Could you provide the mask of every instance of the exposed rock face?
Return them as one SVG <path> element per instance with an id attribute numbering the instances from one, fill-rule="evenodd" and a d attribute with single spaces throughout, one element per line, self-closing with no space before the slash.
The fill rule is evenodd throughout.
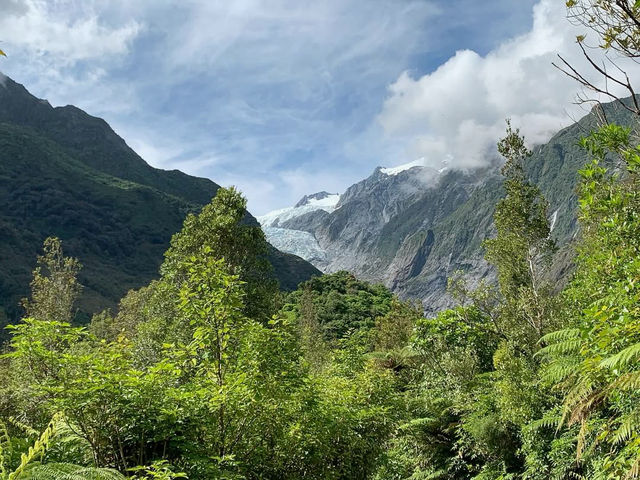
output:
<path id="1" fill-rule="evenodd" d="M 293 207 L 296 208 L 300 207 L 314 203 L 313 201 L 317 201 L 315 203 L 319 201 L 327 199 L 333 195 L 325 191 L 321 191 L 323 192 L 318 192 L 310 195 L 306 195 Z"/>
<path id="2" fill-rule="evenodd" d="M 291 236 L 304 233 L 304 240 L 313 244 L 316 254 L 314 258 L 305 257 L 305 246 L 299 241 L 289 245 L 290 250 L 272 239 L 267 229 L 267 235 L 274 245 L 308 259 L 324 272 L 348 270 L 365 280 L 383 283 L 404 298 L 421 300 L 426 312 L 431 313 L 451 305 L 453 300 L 446 293 L 447 279 L 457 270 L 463 270 L 472 286 L 483 280 L 493 281 L 495 274 L 483 258 L 482 242 L 494 234 L 492 217 L 496 203 L 502 195 L 502 179 L 496 166 L 471 172 L 435 170 L 424 167 L 421 160 L 390 169 L 377 168 L 371 176 L 349 187 L 332 209 L 303 210 L 310 199 L 322 197 L 326 192 L 304 197 L 280 224 L 280 236 Z M 559 132 L 545 145 L 536 147 L 526 167 L 529 178 L 540 187 L 550 204 L 549 215 L 554 228 L 552 234 L 561 248 L 553 263 L 557 279 L 566 278 L 571 274 L 571 243 L 577 234 L 576 199 L 577 171 L 588 159 L 578 145 L 578 139 L 596 127 L 595 118 L 589 114 L 579 122 Z M 629 125 L 629 114 L 618 105 L 610 104 L 606 106 L 608 120 Z"/>

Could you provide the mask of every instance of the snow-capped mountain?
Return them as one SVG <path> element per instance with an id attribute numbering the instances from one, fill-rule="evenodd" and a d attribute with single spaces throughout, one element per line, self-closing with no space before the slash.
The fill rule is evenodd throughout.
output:
<path id="1" fill-rule="evenodd" d="M 419 159 L 412 162 L 389 168 L 377 167 L 369 177 L 351 186 L 342 195 L 331 195 L 323 192 L 305 197 L 295 206 L 265 215 L 259 219 L 270 242 L 281 250 L 301 256 L 326 273 L 347 270 L 365 280 L 384 284 L 405 299 L 421 299 L 425 311 L 433 312 L 451 305 L 452 301 L 447 294 L 447 282 L 452 273 L 462 270 L 472 286 L 483 279 L 493 280 L 495 274 L 483 257 L 482 241 L 494 235 L 493 214 L 497 202 L 502 195 L 502 178 L 496 163 L 484 169 L 464 172 L 450 168 L 446 160 L 439 163 Z M 596 126 L 596 118 L 590 115 L 555 135 L 546 145 L 538 146 L 525 166 L 528 179 L 539 185 L 550 205 L 549 213 L 553 236 L 561 248 L 553 263 L 557 266 L 556 279 L 567 278 L 571 263 L 570 243 L 575 237 L 577 226 L 575 211 L 577 171 L 588 159 L 578 145 L 579 137 Z M 628 114 L 621 107 L 611 104 L 606 107 L 608 117 L 617 118 Z"/>
<path id="2" fill-rule="evenodd" d="M 380 172 L 386 175 L 391 176 L 397 175 L 402 172 L 415 168 L 419 168 L 421 169 L 425 167 L 425 161 L 424 157 L 419 159 L 412 162 L 389 168 L 380 167 Z"/>
<path id="3" fill-rule="evenodd" d="M 340 194 L 333 194 L 324 191 L 309 195 L 305 195 L 295 206 L 273 211 L 257 218 L 270 243 L 283 252 L 292 253 L 316 265 L 324 265 L 326 261 L 326 253 L 317 241 L 313 233 L 303 230 L 285 227 L 286 223 L 299 217 L 318 211 L 330 213 L 335 210 L 340 198 Z"/>
<path id="4" fill-rule="evenodd" d="M 293 218 L 318 210 L 323 210 L 330 213 L 336 208 L 340 198 L 340 194 L 333 194 L 323 191 L 309 195 L 305 195 L 294 207 L 288 207 L 270 212 L 257 218 L 262 227 L 278 227 L 285 222 Z"/>

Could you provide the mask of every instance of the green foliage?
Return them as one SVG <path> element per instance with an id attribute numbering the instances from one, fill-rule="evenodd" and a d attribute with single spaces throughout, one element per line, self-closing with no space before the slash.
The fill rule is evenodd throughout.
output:
<path id="1" fill-rule="evenodd" d="M 640 449 L 638 380 L 640 371 L 640 318 L 638 281 L 640 277 L 640 201 L 635 149 L 632 145 L 628 129 L 609 124 L 593 134 L 582 142 L 595 159 L 581 171 L 582 183 L 580 194 L 581 217 L 584 227 L 584 236 L 579 252 L 577 273 L 566 294 L 572 305 L 571 327 L 549 335 L 542 340 L 548 344 L 542 352 L 549 361 L 543 371 L 544 378 L 556 386 L 563 396 L 562 424 L 570 427 L 576 424 L 580 429 L 574 434 L 577 457 L 585 463 L 593 475 L 606 475 L 618 478 L 637 476 L 640 463 Z M 626 167 L 625 176 L 613 175 L 600 165 L 609 153 L 618 154 Z"/>
<path id="2" fill-rule="evenodd" d="M 357 311 L 370 315 L 360 332 L 356 323 L 345 337 L 330 345 L 321 340 L 324 351 L 317 369 L 301 358 L 310 356 L 312 345 L 301 337 L 301 323 L 290 314 L 269 317 L 265 303 L 253 303 L 255 316 L 248 316 L 247 298 L 256 290 L 247 288 L 248 281 L 256 281 L 251 268 L 261 269 L 264 241 L 254 228 L 238 224 L 244 201 L 234 192 L 224 190 L 205 213 L 207 233 L 189 231 L 198 220 L 193 216 L 168 253 L 163 278 L 125 296 L 115 317 L 108 312 L 95 316 L 89 329 L 52 318 L 47 307 L 40 307 L 43 314 L 11 326 L 12 337 L 6 354 L 0 357 L 0 414 L 31 432 L 58 411 L 65 418 L 67 442 L 49 445 L 37 464 L 30 458 L 45 450 L 36 447 L 26 463 L 40 478 L 120 478 L 123 473 L 141 478 L 239 479 L 244 478 L 320 479 L 369 478 L 383 461 L 386 444 L 398 415 L 394 373 L 368 357 L 375 316 L 386 313 L 392 297 L 388 291 L 345 277 L 334 285 L 342 291 L 341 303 L 353 319 Z M 68 287 L 75 284 L 75 261 L 64 258 L 57 244 L 51 268 L 34 272 L 34 297 L 28 305 L 48 305 L 43 299 L 65 298 L 65 306 L 74 303 Z M 16 437 L 6 432 L 3 453 L 16 443 Z M 47 281 L 62 272 L 66 281 Z M 16 460 L 9 454 L 3 468 Z M 240 265 L 227 262 L 234 254 Z M 315 334 L 310 323 L 308 340 Z"/>
<path id="3" fill-rule="evenodd" d="M 50 237 L 44 241 L 44 255 L 38 257 L 38 267 L 34 270 L 31 285 L 32 299 L 23 301 L 27 316 L 45 320 L 53 320 L 61 322 L 69 322 L 74 318 L 73 305 L 81 291 L 81 287 L 77 280 L 77 275 L 82 266 L 76 259 L 63 257 L 60 239 Z"/>
<path id="4" fill-rule="evenodd" d="M 131 289 L 138 289 L 155 279 L 172 235 L 181 228 L 187 214 L 197 212 L 212 199 L 219 187 L 208 179 L 192 177 L 176 170 L 170 171 L 155 169 L 143 161 L 102 119 L 91 116 L 73 106 L 54 108 L 44 101 L 31 95 L 20 85 L 5 77 L 0 92 L 0 228 L 3 232 L 0 253 L 0 330 L 9 323 L 18 321 L 24 313 L 19 303 L 28 293 L 34 262 L 45 238 L 53 236 L 61 239 L 68 254 L 81 259 L 84 266 L 78 280 L 84 287 L 74 311 L 76 321 L 87 323 L 93 314 L 107 308 L 115 311 L 118 301 Z M 267 255 L 284 290 L 294 290 L 300 282 L 321 273 L 307 262 L 297 257 L 279 252 L 271 246 Z M 247 215 L 246 221 L 258 227 L 256 220 Z M 1 334 L 0 342 L 7 339 Z"/>
<path id="5" fill-rule="evenodd" d="M 254 318 L 268 318 L 274 309 L 274 298 L 277 291 L 277 283 L 267 258 L 268 249 L 264 234 L 258 225 L 250 225 L 243 220 L 246 215 L 246 199 L 232 187 L 228 189 L 220 188 L 210 204 L 206 205 L 198 215 L 190 214 L 186 219 L 182 230 L 173 236 L 170 247 L 165 254 L 165 261 L 160 269 L 164 277 L 179 284 L 185 274 L 183 268 L 184 260 L 193 256 L 211 256 L 218 259 L 223 259 L 232 272 L 242 280 L 245 293 L 245 313 Z"/>
<path id="6" fill-rule="evenodd" d="M 498 202 L 494 216 L 497 233 L 497 238 L 485 241 L 486 259 L 496 267 L 503 304 L 501 315 L 503 326 L 502 331 L 510 340 L 536 342 L 548 327 L 545 322 L 549 320 L 551 306 L 549 304 L 550 288 L 545 281 L 544 270 L 547 266 L 556 246 L 550 236 L 550 227 L 547 214 L 548 204 L 537 187 L 526 180 L 524 172 L 524 163 L 531 153 L 524 145 L 524 139 L 507 121 L 507 135 L 498 143 L 498 151 L 502 154 L 506 161 L 503 167 L 505 197 Z"/>
<path id="7" fill-rule="evenodd" d="M 115 470 L 79 465 L 68 463 L 46 462 L 45 458 L 53 448 L 55 437 L 60 436 L 61 432 L 65 430 L 65 420 L 60 414 L 56 414 L 45 429 L 38 437 L 33 444 L 29 446 L 26 452 L 21 453 L 19 463 L 9 471 L 6 466 L 11 457 L 13 447 L 6 425 L 0 422 L 0 429 L 2 436 L 0 443 L 0 479 L 5 480 L 79 480 L 83 479 L 106 480 L 118 480 L 126 478 Z"/>
<path id="8" fill-rule="evenodd" d="M 323 332 L 325 340 L 332 341 L 346 337 L 355 330 L 372 328 L 375 324 L 377 318 L 385 315 L 390 311 L 392 300 L 392 295 L 383 285 L 372 285 L 358 280 L 350 273 L 343 271 L 314 278 L 300 285 L 298 290 L 291 293 L 287 300 L 284 310 L 299 315 L 301 310 L 302 298 L 305 297 L 306 315 L 313 313 Z"/>
<path id="9" fill-rule="evenodd" d="M 177 473 L 174 473 L 172 467 L 164 460 L 154 462 L 151 466 L 140 466 L 130 469 L 130 471 L 139 473 L 133 477 L 133 480 L 173 480 L 179 478 L 187 478 L 186 474 L 181 472 Z"/>

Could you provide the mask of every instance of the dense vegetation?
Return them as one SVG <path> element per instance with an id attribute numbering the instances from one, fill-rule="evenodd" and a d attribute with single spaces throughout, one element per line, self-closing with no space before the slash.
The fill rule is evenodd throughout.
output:
<path id="1" fill-rule="evenodd" d="M 640 152 L 632 125 L 605 124 L 580 142 L 589 159 L 579 173 L 578 209 L 581 232 L 572 279 L 562 289 L 550 282 L 551 259 L 557 247 L 552 239 L 547 200 L 527 174 L 532 156 L 518 131 L 507 124 L 506 136 L 497 145 L 503 158 L 503 195 L 494 209 L 495 237 L 484 241 L 486 258 L 496 268 L 498 283 L 469 288 L 461 271 L 450 278 L 450 290 L 460 303 L 454 308 L 425 319 L 420 310 L 393 297 L 385 288 L 361 282 L 345 271 L 309 280 L 289 295 L 280 293 L 271 275 L 267 244 L 259 227 L 244 221 L 246 201 L 235 189 L 222 189 L 198 215 L 188 215 L 181 232 L 174 234 L 160 270 L 162 277 L 137 290 L 131 290 L 121 301 L 116 315 L 106 311 L 94 316 L 87 327 L 73 324 L 75 303 L 82 289 L 79 260 L 65 256 L 58 238 L 47 239 L 32 278 L 30 299 L 24 302 L 26 317 L 11 327 L 11 338 L 0 359 L 0 480 L 39 479 L 399 479 L 622 479 L 640 477 Z M 612 30 L 608 40 L 632 49 L 637 38 Z M 632 10 L 640 18 L 640 2 Z"/>
<path id="2" fill-rule="evenodd" d="M 0 92 L 0 228 L 3 233 L 0 249 L 0 340 L 6 339 L 4 326 L 19 319 L 23 312 L 18 302 L 29 294 L 29 281 L 36 257 L 46 237 L 55 236 L 62 240 L 68 253 L 83 260 L 84 267 L 78 274 L 84 289 L 76 304 L 78 321 L 89 322 L 92 313 L 105 308 L 115 308 L 119 300 L 129 289 L 139 288 L 158 276 L 158 270 L 172 235 L 179 230 L 187 213 L 198 211 L 211 200 L 219 187 L 210 180 L 190 176 L 177 171 L 166 171 L 153 168 L 143 161 L 103 120 L 91 116 L 72 106 L 53 108 L 45 101 L 35 98 L 20 85 L 4 76 Z M 270 249 L 270 259 L 282 288 L 292 290 L 302 281 L 319 272 L 314 267 L 298 258 Z M 253 217 L 247 216 L 246 220 L 257 224 Z"/>
<path id="3" fill-rule="evenodd" d="M 369 285 L 344 272 L 312 279 L 284 298 L 269 275 L 267 245 L 259 228 L 242 221 L 246 202 L 236 190 L 223 188 L 199 215 L 190 215 L 165 254 L 161 278 L 123 298 L 117 315 L 96 314 L 87 328 L 72 325 L 73 305 L 80 291 L 78 261 L 64 256 L 58 239 L 48 239 L 33 278 L 24 320 L 12 327 L 11 342 L 2 358 L 0 468 L 1 478 L 181 478 L 279 478 L 476 479 L 620 478 L 637 476 L 640 463 L 639 401 L 640 313 L 640 202 L 638 186 L 639 150 L 631 145 L 630 130 L 610 124 L 585 139 L 582 145 L 594 159 L 580 171 L 579 205 L 582 233 L 574 279 L 559 293 L 548 281 L 549 260 L 556 247 L 550 237 L 547 204 L 539 189 L 526 178 L 524 165 L 531 156 L 517 130 L 508 129 L 498 148 L 504 157 L 504 196 L 495 208 L 496 237 L 485 242 L 486 256 L 497 268 L 499 284 L 468 288 L 461 273 L 452 277 L 450 288 L 461 304 L 432 318 L 423 318 L 419 310 L 394 298 L 384 287 Z M 612 173 L 600 165 L 608 154 L 618 154 L 623 169 Z"/>

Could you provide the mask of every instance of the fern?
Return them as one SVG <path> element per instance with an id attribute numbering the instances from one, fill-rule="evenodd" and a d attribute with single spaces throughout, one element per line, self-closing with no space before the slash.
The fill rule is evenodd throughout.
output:
<path id="1" fill-rule="evenodd" d="M 609 389 L 612 391 L 618 390 L 619 391 L 635 391 L 640 390 L 640 371 L 636 371 L 625 374 L 621 376 L 609 385 Z"/>
<path id="2" fill-rule="evenodd" d="M 10 416 L 12 417 L 8 417 L 8 422 L 13 426 L 25 432 L 28 436 L 33 437 L 38 437 L 40 434 L 40 432 L 34 429 L 26 423 L 22 422 L 15 418 L 16 417 Z"/>
<path id="3" fill-rule="evenodd" d="M 540 343 L 549 345 L 557 343 L 568 340 L 579 338 L 581 333 L 580 329 L 576 328 L 568 328 L 551 332 L 545 335 L 541 338 Z M 545 348 L 541 349 L 545 351 Z"/>
<path id="4" fill-rule="evenodd" d="M 30 463 L 32 463 L 38 456 L 42 457 L 56 431 L 57 425 L 61 418 L 61 414 L 56 414 L 50 422 L 46 429 L 42 433 L 39 439 L 35 442 L 33 446 L 29 447 L 28 452 L 21 455 L 20 465 L 12 472 L 7 476 L 7 480 L 14 480 L 19 478 L 26 470 Z"/>
<path id="5" fill-rule="evenodd" d="M 556 411 L 552 410 L 546 412 L 544 416 L 540 419 L 530 422 L 526 427 L 531 430 L 535 430 L 551 428 L 558 430 L 561 426 L 562 416 Z"/>
<path id="6" fill-rule="evenodd" d="M 547 366 L 542 373 L 542 378 L 547 384 L 554 385 L 566 380 L 575 374 L 578 367 L 581 363 L 579 359 L 572 357 L 561 357 Z"/>
<path id="7" fill-rule="evenodd" d="M 6 458 L 10 452 L 11 445 L 11 441 L 5 424 L 0 421 L 0 479 L 6 479 L 7 473 L 5 463 Z"/>
<path id="8" fill-rule="evenodd" d="M 4 462 L 6 452 L 11 441 L 5 425 L 0 422 L 0 480 L 124 480 L 124 476 L 115 470 L 93 467 L 88 467 L 66 463 L 54 463 L 46 464 L 42 463 L 44 455 L 51 445 L 53 438 L 61 433 L 68 433 L 68 428 L 62 414 L 56 414 L 49 423 L 47 427 L 40 435 L 33 445 L 29 447 L 27 453 L 22 453 L 19 466 L 11 472 L 7 472 Z M 20 423 L 18 427 L 24 427 Z M 29 427 L 24 430 L 30 431 Z"/>
<path id="9" fill-rule="evenodd" d="M 638 411 L 626 416 L 620 426 L 616 431 L 612 440 L 612 443 L 616 444 L 620 444 L 626 441 L 631 438 L 634 432 L 637 428 L 639 418 Z"/>
<path id="10" fill-rule="evenodd" d="M 574 354 L 579 352 L 583 341 L 579 338 L 568 338 L 559 342 L 550 344 L 540 350 L 537 354 L 544 355 L 548 355 L 552 356 L 561 355 Z"/>
<path id="11" fill-rule="evenodd" d="M 28 470 L 25 474 L 20 477 L 20 480 L 125 480 L 124 476 L 116 470 L 92 467 L 86 467 L 64 463 L 46 464 L 36 465 Z"/>
<path id="12" fill-rule="evenodd" d="M 605 368 L 616 369 L 624 368 L 630 366 L 640 355 L 640 343 L 637 343 L 624 349 L 618 353 L 607 358 L 601 361 L 600 365 Z"/>

